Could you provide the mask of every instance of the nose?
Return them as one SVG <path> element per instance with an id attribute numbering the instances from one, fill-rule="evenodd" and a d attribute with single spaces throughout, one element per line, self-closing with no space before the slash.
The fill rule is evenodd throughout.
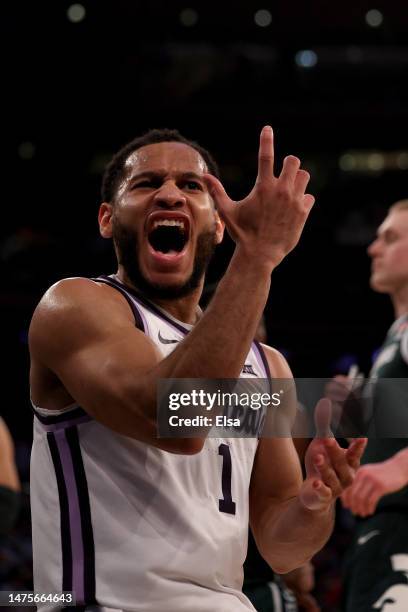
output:
<path id="1" fill-rule="evenodd" d="M 184 206 L 186 202 L 186 199 L 184 194 L 173 181 L 167 181 L 159 188 L 154 196 L 154 203 L 165 208 L 179 208 Z"/>
<path id="2" fill-rule="evenodd" d="M 380 240 L 377 238 L 368 246 L 367 251 L 368 255 L 372 258 L 379 255 L 379 254 L 381 247 Z"/>

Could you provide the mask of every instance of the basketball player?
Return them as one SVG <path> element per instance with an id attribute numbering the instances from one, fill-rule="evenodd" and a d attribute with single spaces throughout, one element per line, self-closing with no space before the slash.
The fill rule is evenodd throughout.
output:
<path id="1" fill-rule="evenodd" d="M 158 438 L 155 405 L 159 379 L 186 378 L 290 377 L 289 367 L 277 351 L 251 343 L 269 292 L 271 272 L 296 245 L 315 198 L 304 193 L 310 177 L 293 155 L 286 158 L 279 177 L 273 171 L 273 135 L 270 127 L 263 128 L 260 139 L 258 176 L 252 192 L 240 202 L 231 202 L 219 181 L 215 164 L 208 152 L 173 131 L 152 131 L 128 145 L 115 156 L 105 172 L 99 222 L 102 237 L 113 239 L 118 261 L 117 273 L 108 277 L 66 279 L 51 287 L 37 307 L 30 327 L 31 391 L 36 414 L 32 458 L 32 511 L 35 589 L 39 591 L 74 591 L 78 605 L 148 612 L 236 612 L 254 609 L 241 590 L 249 518 L 261 554 L 277 572 L 286 572 L 306 562 L 326 541 L 332 529 L 334 501 L 352 481 L 365 441 L 357 440 L 345 452 L 331 439 L 315 438 L 306 456 L 307 476 L 303 483 L 298 459 L 291 439 L 225 438 Z M 235 252 L 207 310 L 201 315 L 198 307 L 207 263 L 215 246 L 223 239 L 224 223 L 236 244 Z M 80 211 L 75 205 L 66 217 L 75 239 L 75 228 Z M 323 402 L 317 409 L 317 421 L 324 425 L 329 411 Z"/>
<path id="2" fill-rule="evenodd" d="M 20 485 L 14 458 L 14 444 L 5 422 L 0 417 L 0 536 L 6 535 L 12 528 L 17 517 L 20 505 Z"/>
<path id="3" fill-rule="evenodd" d="M 360 518 L 357 527 L 352 550 L 347 561 L 346 612 L 366 612 L 374 610 L 406 611 L 408 607 L 408 465 L 407 431 L 400 431 L 405 438 L 370 437 L 363 458 L 364 465 L 359 469 L 353 483 L 342 495 L 343 504 Z M 402 200 L 393 205 L 384 221 L 380 226 L 375 240 L 368 249 L 372 264 L 370 284 L 375 291 L 389 294 L 393 303 L 396 319 L 389 331 L 382 348 L 374 364 L 370 376 L 375 380 L 387 377 L 389 386 L 380 387 L 383 395 L 389 390 L 391 395 L 374 404 L 374 420 L 393 419 L 393 405 L 402 403 L 405 410 L 408 403 L 406 380 L 408 376 L 408 200 Z M 384 434 L 384 424 L 378 434 Z M 397 380 L 406 379 L 401 386 Z M 392 397 L 395 388 L 398 394 Z"/>

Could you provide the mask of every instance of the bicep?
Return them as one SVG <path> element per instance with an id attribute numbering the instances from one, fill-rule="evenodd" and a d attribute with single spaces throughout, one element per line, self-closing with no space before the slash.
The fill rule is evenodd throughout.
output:
<path id="1" fill-rule="evenodd" d="M 144 428 L 148 428 L 148 421 L 139 409 L 144 396 L 147 373 L 160 361 L 161 356 L 153 343 L 135 327 L 127 312 L 114 300 L 106 299 L 106 293 L 100 295 L 98 287 L 82 283 L 71 286 L 67 282 L 65 286 L 57 287 L 51 296 L 44 300 L 35 313 L 30 330 L 30 348 L 33 360 L 40 363 L 56 375 L 70 395 L 92 416 L 115 431 L 143 439 Z"/>

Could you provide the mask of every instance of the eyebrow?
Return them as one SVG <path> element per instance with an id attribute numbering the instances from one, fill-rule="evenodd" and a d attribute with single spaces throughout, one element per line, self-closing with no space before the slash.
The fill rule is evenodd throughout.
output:
<path id="1" fill-rule="evenodd" d="M 164 170 L 159 170 L 155 171 L 144 171 L 140 173 L 132 175 L 129 180 L 129 182 L 133 182 L 140 179 L 145 178 L 163 178 L 168 173 Z M 187 172 L 181 172 L 177 174 L 177 179 L 193 179 L 198 180 L 202 182 L 203 180 L 203 176 L 191 171 Z"/>

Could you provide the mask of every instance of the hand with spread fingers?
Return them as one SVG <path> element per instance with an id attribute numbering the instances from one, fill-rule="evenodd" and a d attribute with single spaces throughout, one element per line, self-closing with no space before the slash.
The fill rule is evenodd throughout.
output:
<path id="1" fill-rule="evenodd" d="M 355 514 L 364 517 L 372 515 L 375 511 L 379 501 L 384 496 L 398 491 L 408 484 L 408 449 L 404 449 L 386 461 L 361 466 L 358 470 L 355 478 L 351 486 L 344 491 L 341 497 L 343 506 L 349 509 Z"/>
<path id="2" fill-rule="evenodd" d="M 315 411 L 316 436 L 309 446 L 305 456 L 306 478 L 301 488 L 300 499 L 304 506 L 310 510 L 323 510 L 335 501 L 352 484 L 367 442 L 366 438 L 359 438 L 354 440 L 347 449 L 341 448 L 333 436 L 330 429 L 331 415 L 331 401 L 325 398 L 318 402 Z"/>
<path id="3" fill-rule="evenodd" d="M 210 174 L 205 175 L 207 187 L 215 202 L 219 215 L 225 223 L 228 231 L 238 248 L 242 248 L 250 257 L 259 257 L 275 266 L 296 246 L 307 218 L 315 200 L 313 196 L 305 193 L 310 177 L 308 172 L 300 168 L 301 163 L 298 158 L 290 155 L 284 159 L 282 170 L 279 176 L 274 175 L 274 147 L 273 132 L 271 126 L 265 126 L 261 133 L 258 160 L 258 175 L 253 189 L 245 199 L 235 202 L 229 198 L 220 182 Z"/>

